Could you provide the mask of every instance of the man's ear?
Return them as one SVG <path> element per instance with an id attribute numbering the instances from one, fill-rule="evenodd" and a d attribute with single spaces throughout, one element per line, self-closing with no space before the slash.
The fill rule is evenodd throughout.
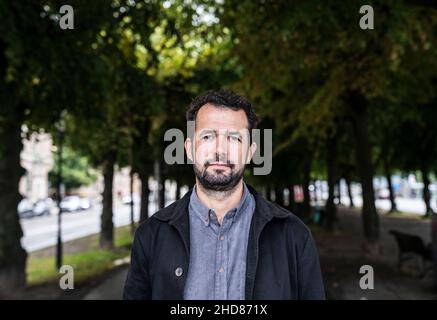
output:
<path id="1" fill-rule="evenodd" d="M 251 142 L 253 143 L 251 144 L 248 151 L 246 164 L 249 164 L 253 157 L 257 149 L 257 144 L 255 142 Z"/>
<path id="2" fill-rule="evenodd" d="M 192 142 L 190 138 L 186 138 L 185 143 L 184 141 L 184 146 L 188 159 L 193 163 L 194 163 L 193 158 L 194 160 L 193 152 L 193 148 Z"/>

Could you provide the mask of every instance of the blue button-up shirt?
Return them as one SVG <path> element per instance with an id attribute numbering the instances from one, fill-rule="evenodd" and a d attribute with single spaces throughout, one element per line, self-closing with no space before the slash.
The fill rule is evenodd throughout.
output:
<path id="1" fill-rule="evenodd" d="M 184 291 L 184 299 L 217 300 L 245 300 L 246 263 L 247 247 L 251 221 L 255 207 L 255 199 L 243 182 L 243 195 L 238 205 L 226 213 L 220 226 L 215 212 L 203 204 L 198 197 L 194 187 L 190 198 L 189 209 L 190 235 L 190 253 L 189 268 Z"/>

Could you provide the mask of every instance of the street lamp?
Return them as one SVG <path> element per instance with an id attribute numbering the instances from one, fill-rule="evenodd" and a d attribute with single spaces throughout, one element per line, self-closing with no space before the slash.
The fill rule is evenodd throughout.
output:
<path id="1" fill-rule="evenodd" d="M 63 162 L 62 153 L 63 143 L 65 131 L 65 121 L 64 117 L 65 113 L 62 111 L 59 121 L 55 124 L 58 141 L 58 161 L 57 184 L 57 194 L 58 218 L 57 246 L 56 251 L 56 266 L 58 271 L 62 265 L 62 235 L 61 231 L 62 213 L 61 202 L 63 197 L 62 178 L 62 168 Z"/>

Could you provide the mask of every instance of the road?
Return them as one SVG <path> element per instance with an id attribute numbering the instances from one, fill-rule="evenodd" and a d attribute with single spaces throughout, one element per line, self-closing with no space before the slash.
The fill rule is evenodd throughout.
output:
<path id="1" fill-rule="evenodd" d="M 29 219 L 21 219 L 21 224 L 24 235 L 21 241 L 22 245 L 27 252 L 31 252 L 40 249 L 55 245 L 57 241 L 57 222 L 58 216 L 55 214 L 49 216 L 37 217 Z M 62 238 L 63 242 L 72 240 L 100 232 L 100 226 L 101 204 L 96 204 L 88 210 L 79 212 L 69 213 L 62 214 Z M 113 222 L 116 227 L 130 224 L 130 206 L 121 204 L 114 204 L 114 213 Z M 139 221 L 139 205 L 135 205 L 134 210 L 134 215 L 135 221 Z M 151 203 L 149 207 L 149 213 L 153 214 L 157 209 L 155 204 Z"/>
<path id="2" fill-rule="evenodd" d="M 425 214 L 425 205 L 422 199 L 418 198 L 403 198 L 397 197 L 396 199 L 397 209 L 400 211 L 414 214 L 423 215 Z M 383 199 L 379 199 L 375 201 L 375 204 L 378 209 L 389 210 L 390 208 L 390 201 Z M 361 196 L 356 196 L 358 197 L 354 197 L 354 206 L 362 206 L 362 200 Z M 431 198 L 431 205 L 435 212 L 437 212 L 437 203 L 436 198 Z M 342 204 L 349 205 L 349 198 L 345 197 L 342 197 Z"/>

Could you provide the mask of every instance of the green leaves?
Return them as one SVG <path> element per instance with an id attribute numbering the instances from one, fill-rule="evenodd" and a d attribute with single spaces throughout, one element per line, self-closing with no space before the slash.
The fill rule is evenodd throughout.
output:
<path id="1" fill-rule="evenodd" d="M 69 147 L 63 147 L 63 155 L 62 178 L 64 185 L 68 189 L 78 188 L 82 186 L 86 186 L 96 181 L 97 177 L 97 171 L 93 169 L 90 162 L 86 157 L 79 154 L 75 151 Z M 50 171 L 49 176 L 50 185 L 55 186 L 57 181 L 58 163 L 59 162 L 55 161 L 54 168 Z"/>

